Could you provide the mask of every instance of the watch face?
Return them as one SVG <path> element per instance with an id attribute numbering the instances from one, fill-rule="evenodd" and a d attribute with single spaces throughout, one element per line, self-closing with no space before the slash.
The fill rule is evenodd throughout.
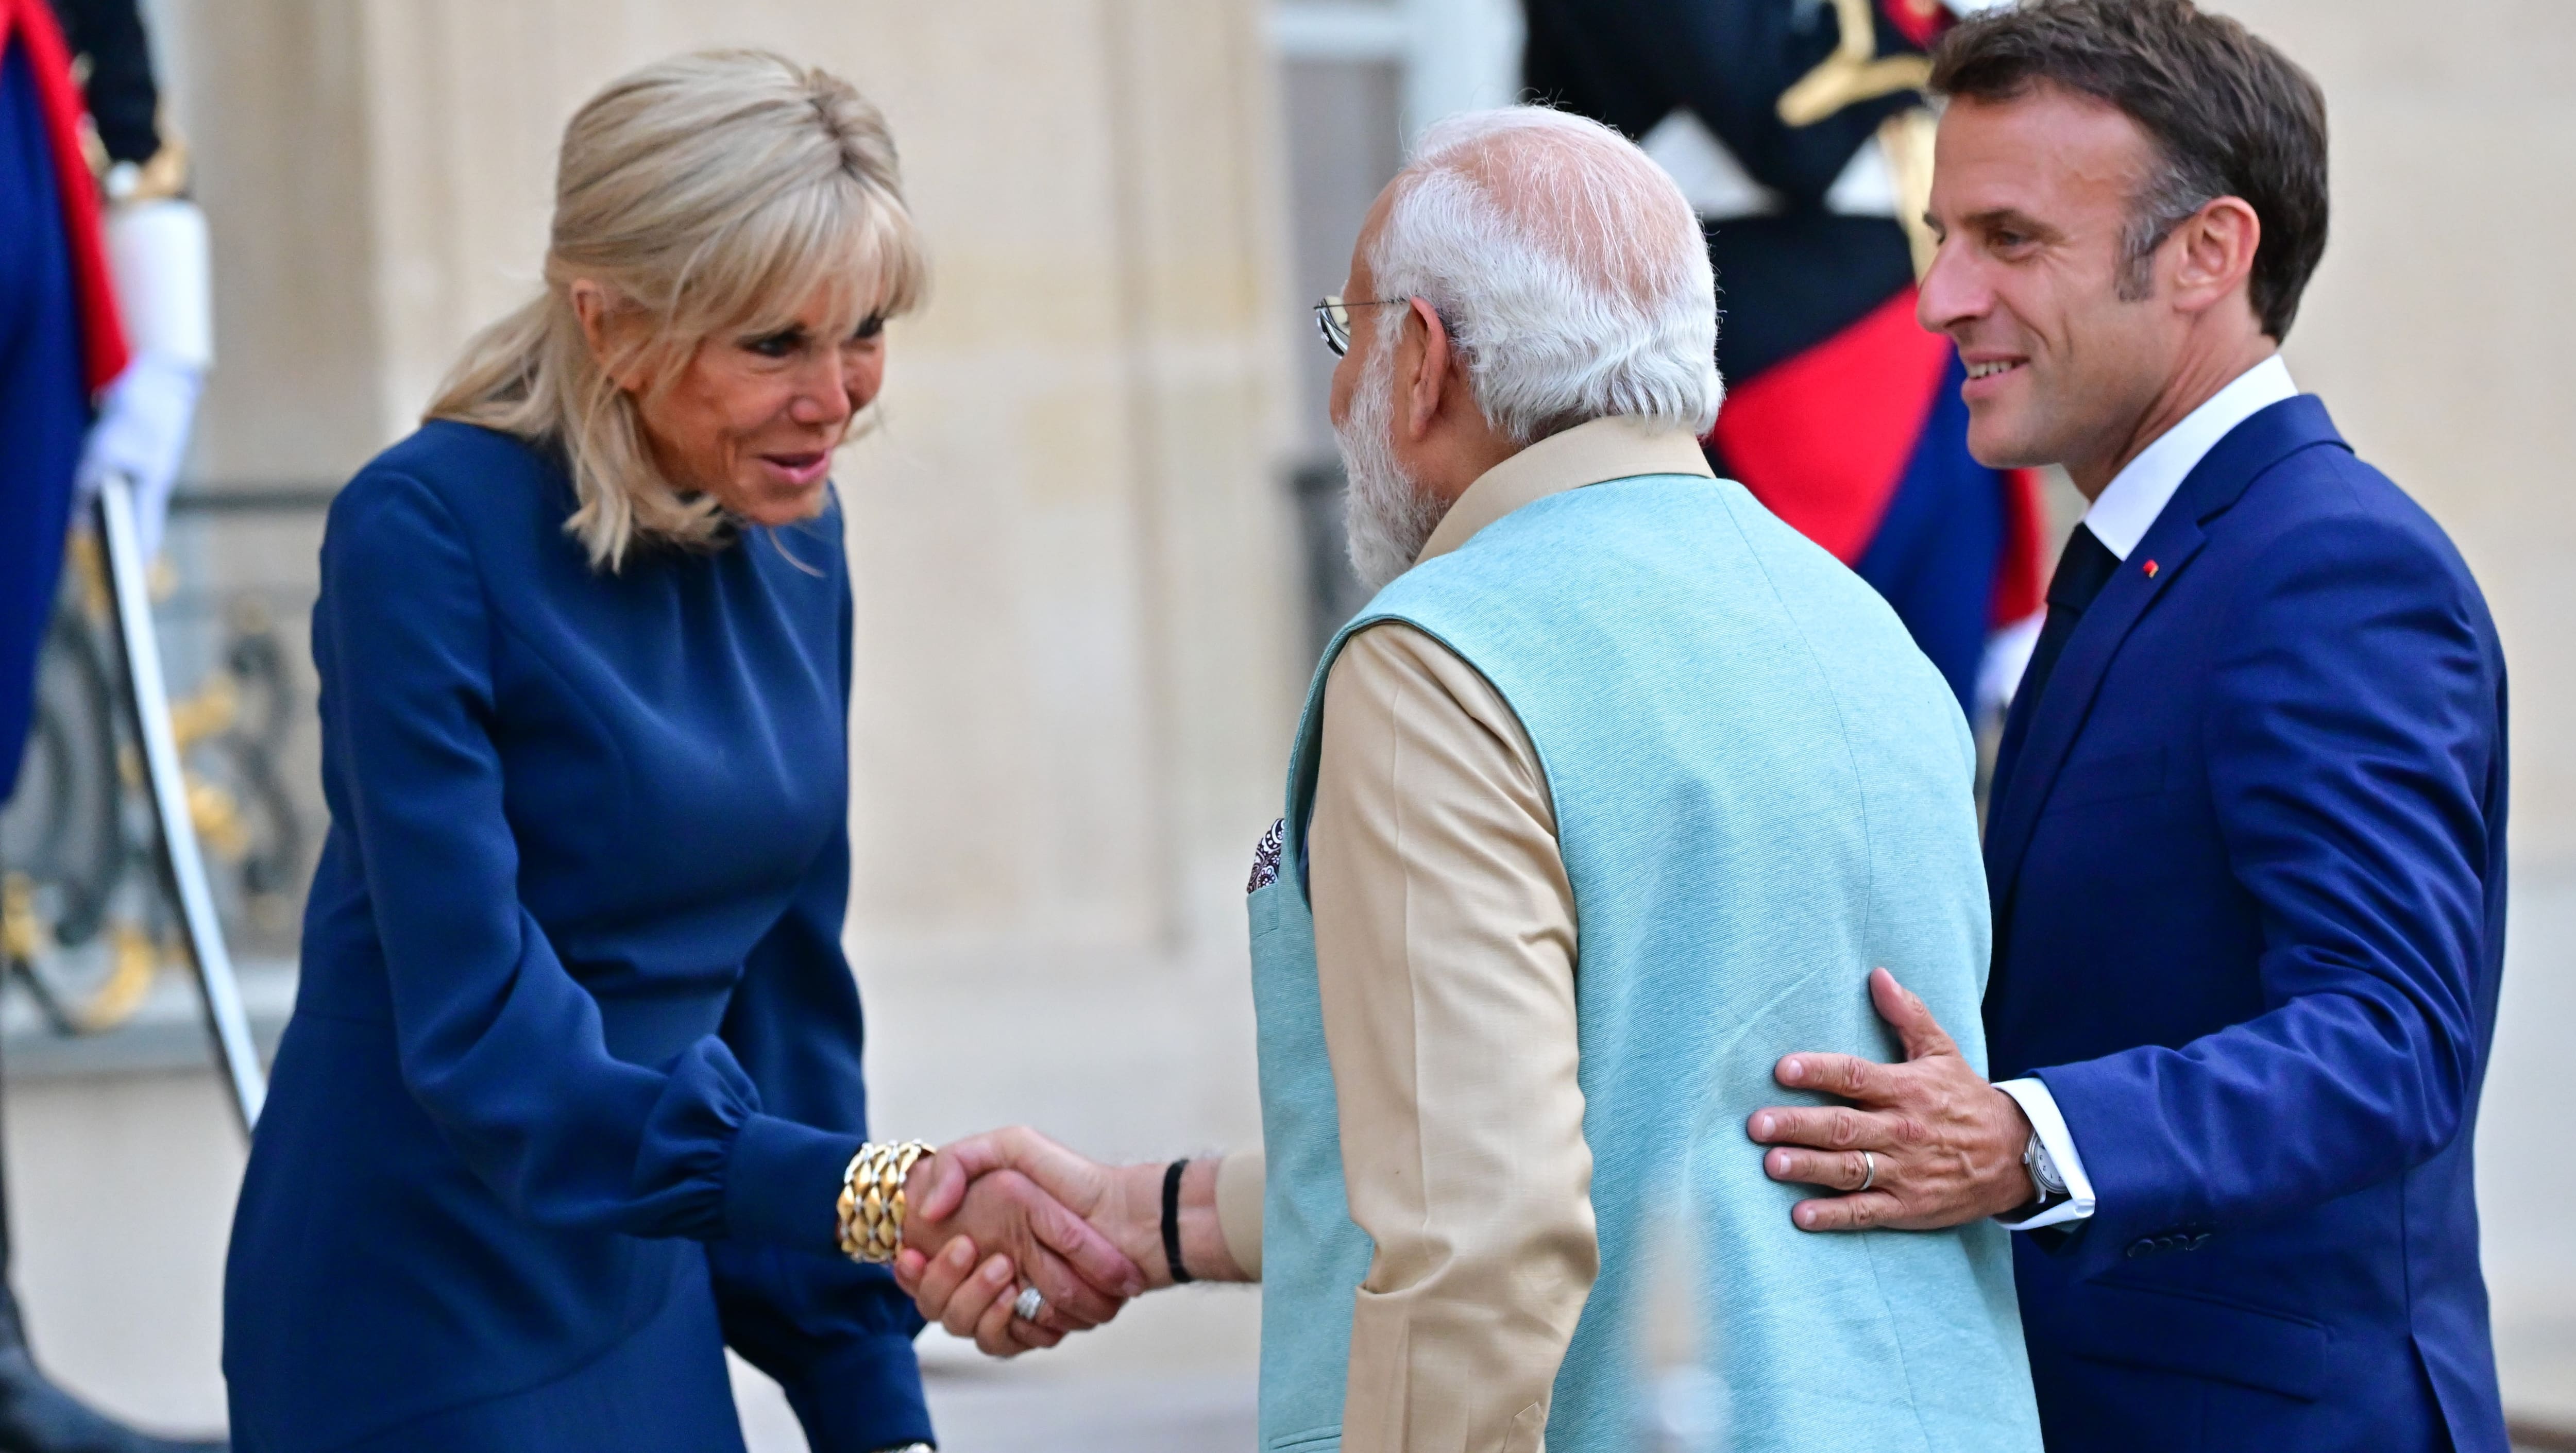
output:
<path id="1" fill-rule="evenodd" d="M 2034 1132 L 2026 1144 L 2022 1159 L 2043 1199 L 2061 1197 L 2067 1193 L 2065 1184 L 2044 1144 Z"/>

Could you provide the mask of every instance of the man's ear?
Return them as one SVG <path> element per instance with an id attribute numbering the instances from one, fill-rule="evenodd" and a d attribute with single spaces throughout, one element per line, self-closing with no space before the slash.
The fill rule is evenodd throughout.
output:
<path id="1" fill-rule="evenodd" d="M 2239 197 L 2226 196 L 2212 200 L 2176 227 L 2173 238 L 2172 281 L 2176 305 L 2185 311 L 2198 312 L 2215 305 L 2247 287 L 2261 240 L 2261 222 L 2253 207 Z"/>
<path id="2" fill-rule="evenodd" d="M 1455 358 L 1445 326 L 1429 303 L 1418 297 L 1411 299 L 1398 351 L 1398 381 L 1406 405 L 1402 422 L 1407 438 L 1419 439 L 1428 433 L 1439 413 L 1443 390 L 1451 386 L 1450 376 Z"/>

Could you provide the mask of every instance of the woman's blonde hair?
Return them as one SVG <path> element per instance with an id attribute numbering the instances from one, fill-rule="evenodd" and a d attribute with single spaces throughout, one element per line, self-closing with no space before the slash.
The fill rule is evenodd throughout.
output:
<path id="1" fill-rule="evenodd" d="M 684 55 L 643 68 L 606 86 L 571 118 L 561 146 L 544 293 L 472 338 L 426 416 L 478 424 L 559 448 L 567 457 L 579 507 L 566 523 L 598 568 L 614 571 L 641 541 L 711 549 L 728 536 L 718 502 L 675 485 L 656 464 L 633 399 L 612 377 L 641 375 L 666 388 L 702 343 L 722 333 L 755 336 L 788 328 L 820 289 L 833 299 L 835 337 L 914 307 L 926 286 L 926 262 L 901 189 L 897 153 L 881 113 L 842 78 L 763 51 L 723 50 Z M 602 286 L 615 307 L 648 325 L 612 330 L 619 343 L 605 368 L 592 354 L 570 295 L 580 278 Z"/>

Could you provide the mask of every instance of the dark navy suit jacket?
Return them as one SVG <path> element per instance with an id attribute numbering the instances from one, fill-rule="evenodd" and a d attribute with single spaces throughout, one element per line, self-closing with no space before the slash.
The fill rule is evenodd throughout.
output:
<path id="1" fill-rule="evenodd" d="M 2211 449 L 2082 618 L 2039 699 L 2015 702 L 1985 842 L 1997 937 L 1985 1017 L 1996 1078 L 2037 1074 L 2062 1107 L 2100 1206 L 2073 1234 L 2017 1236 L 2016 1271 L 2045 1431 L 2052 1449 L 2458 1449 L 2504 1453 L 2480 1262 L 2470 1149 L 2505 945 L 2506 666 L 2478 585 L 2440 528 L 2390 481 L 2354 456 L 2313 396 L 2260 411 Z"/>
<path id="2" fill-rule="evenodd" d="M 278 1054 L 234 1224 L 225 1298 L 225 1354 L 236 1446 L 248 1453 L 613 1447 L 628 1453 L 741 1448 L 722 1352 L 728 1343 L 783 1384 L 815 1449 L 854 1453 L 931 1437 L 910 1339 L 922 1323 L 887 1274 L 838 1255 L 834 1209 L 842 1167 L 866 1132 L 860 1003 L 839 943 L 849 872 L 844 718 L 850 683 L 850 598 L 838 513 L 699 553 L 645 549 L 612 574 L 594 570 L 563 526 L 575 502 L 561 462 L 507 435 L 433 422 L 368 465 L 333 504 L 313 627 L 331 827 L 309 900 L 298 1001 Z"/>

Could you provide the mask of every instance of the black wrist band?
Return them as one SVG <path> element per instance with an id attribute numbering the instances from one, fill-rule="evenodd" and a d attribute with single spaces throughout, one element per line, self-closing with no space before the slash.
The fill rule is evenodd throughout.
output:
<path id="1" fill-rule="evenodd" d="M 1173 1162 L 1167 1167 L 1162 1186 L 1161 1235 L 1169 1269 L 1175 1285 L 1193 1281 L 1182 1260 L 1179 1209 L 1180 1190 L 1184 1169 L 1190 1162 L 1185 1158 Z"/>

